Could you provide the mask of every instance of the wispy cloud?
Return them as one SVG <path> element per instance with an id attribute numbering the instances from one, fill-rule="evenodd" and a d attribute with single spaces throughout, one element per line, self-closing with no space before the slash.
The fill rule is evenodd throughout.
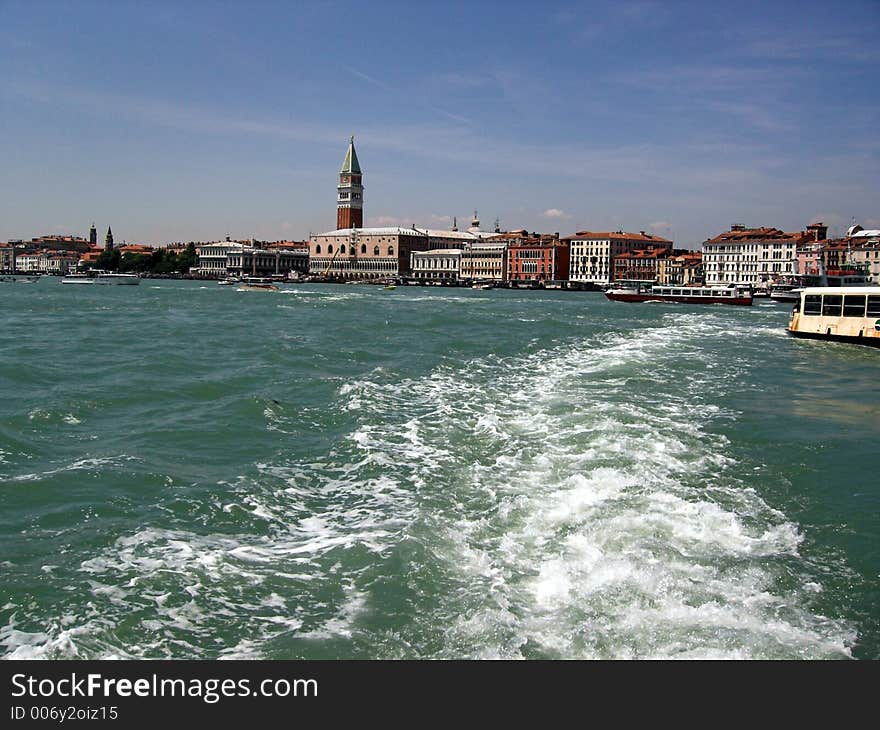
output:
<path id="1" fill-rule="evenodd" d="M 415 101 L 413 93 L 406 93 L 402 90 L 388 83 L 356 69 L 346 66 L 342 66 L 344 70 L 356 77 L 366 81 L 371 84 L 399 98 L 405 97 L 408 104 L 416 103 L 425 110 L 434 115 L 439 115 L 461 124 L 470 124 L 471 120 L 462 115 L 453 113 L 439 107 L 426 103 Z"/>
<path id="2" fill-rule="evenodd" d="M 552 219 L 571 219 L 571 215 L 560 209 L 556 208 L 549 208 L 544 211 L 541 215 L 545 218 Z"/>
<path id="3" fill-rule="evenodd" d="M 672 224 L 667 221 L 657 221 L 648 224 L 648 229 L 651 233 L 665 237 L 671 237 L 672 231 Z"/>

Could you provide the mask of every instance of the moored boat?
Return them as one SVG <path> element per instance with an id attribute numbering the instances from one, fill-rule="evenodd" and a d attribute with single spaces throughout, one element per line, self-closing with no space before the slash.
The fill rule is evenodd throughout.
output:
<path id="1" fill-rule="evenodd" d="M 73 272 L 62 277 L 61 282 L 63 284 L 83 284 L 92 285 L 96 283 L 96 278 L 88 272 Z"/>
<path id="2" fill-rule="evenodd" d="M 87 284 L 92 285 L 96 284 L 109 285 L 137 285 L 141 282 L 139 276 L 135 274 L 111 272 L 102 270 L 93 269 L 86 271 L 69 273 L 62 278 L 61 284 Z"/>
<path id="3" fill-rule="evenodd" d="M 668 302 L 688 304 L 722 304 L 748 306 L 753 303 L 753 296 L 750 288 L 730 285 L 726 287 L 674 286 L 663 286 L 650 282 L 622 282 L 606 290 L 605 295 L 609 300 L 628 302 Z"/>
<path id="4" fill-rule="evenodd" d="M 132 273 L 98 272 L 95 277 L 96 283 L 101 284 L 124 285 L 139 285 L 140 279 L 138 275 Z"/>
<path id="5" fill-rule="evenodd" d="M 799 298 L 792 312 L 787 330 L 790 335 L 803 338 L 831 340 L 880 347 L 880 287 L 811 287 L 801 290 Z"/>
<path id="6" fill-rule="evenodd" d="M 821 266 L 818 274 L 803 275 L 790 279 L 777 281 L 770 289 L 770 298 L 776 302 L 791 303 L 799 301 L 802 290 L 809 287 L 845 287 L 849 288 L 853 287 L 876 286 L 867 275 L 851 269 L 836 269 L 827 271 L 827 274 Z"/>
<path id="7" fill-rule="evenodd" d="M 2 274 L 0 277 L 0 282 L 7 283 L 35 283 L 39 281 L 40 275 Z"/>

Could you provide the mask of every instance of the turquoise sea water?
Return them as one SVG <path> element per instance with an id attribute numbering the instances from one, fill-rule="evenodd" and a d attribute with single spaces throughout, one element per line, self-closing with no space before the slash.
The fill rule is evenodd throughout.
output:
<path id="1" fill-rule="evenodd" d="M 6 657 L 285 658 L 640 658 L 645 657 L 880 658 L 880 421 L 880 350 L 790 339 L 784 333 L 789 307 L 765 302 L 750 308 L 611 303 L 597 293 L 289 285 L 280 293 L 248 292 L 196 282 L 143 281 L 139 287 L 62 286 L 56 278 L 33 285 L 0 284 L 0 648 Z"/>

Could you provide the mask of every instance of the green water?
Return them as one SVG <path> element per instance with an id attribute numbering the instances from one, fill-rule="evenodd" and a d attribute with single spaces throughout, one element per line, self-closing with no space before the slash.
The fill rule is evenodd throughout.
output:
<path id="1" fill-rule="evenodd" d="M 880 426 L 880 350 L 786 337 L 787 307 L 765 302 L 750 308 L 611 303 L 596 293 L 294 285 L 274 294 L 192 282 L 144 281 L 138 287 L 64 286 L 57 280 L 0 286 L 0 650 L 8 657 L 336 658 L 499 657 L 549 658 L 624 657 L 880 658 L 880 481 L 876 464 Z"/>

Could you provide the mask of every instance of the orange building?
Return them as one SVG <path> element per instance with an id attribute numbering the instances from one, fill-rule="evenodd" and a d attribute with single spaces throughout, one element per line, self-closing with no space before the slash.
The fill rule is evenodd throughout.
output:
<path id="1" fill-rule="evenodd" d="M 556 236 L 543 235 L 536 237 L 517 239 L 508 245 L 507 256 L 507 280 L 512 283 L 541 283 L 555 281 L 567 281 L 569 277 L 570 250 L 567 243 L 559 240 Z"/>

